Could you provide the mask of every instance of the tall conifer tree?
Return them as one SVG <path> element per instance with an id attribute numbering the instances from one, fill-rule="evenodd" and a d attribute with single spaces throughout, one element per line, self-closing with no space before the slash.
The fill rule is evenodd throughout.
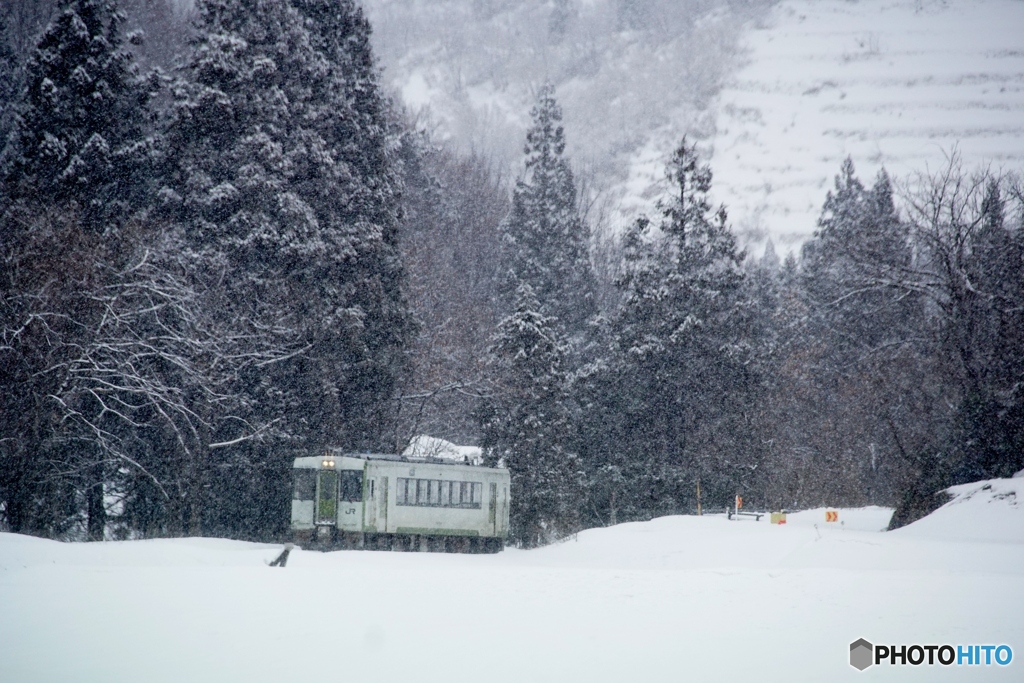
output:
<path id="1" fill-rule="evenodd" d="M 59 535 L 77 515 L 79 496 L 86 497 L 89 536 L 102 539 L 104 527 L 103 488 L 111 453 L 104 445 L 122 437 L 131 418 L 118 422 L 131 409 L 107 410 L 99 396 L 114 396 L 123 376 L 109 363 L 99 369 L 102 378 L 82 372 L 88 358 L 105 340 L 113 347 L 124 340 L 105 338 L 104 324 L 116 315 L 105 306 L 104 295 L 113 289 L 135 246 L 135 239 L 125 227 L 128 217 L 140 214 L 145 205 L 150 152 L 148 103 L 155 87 L 138 76 L 131 53 L 123 47 L 122 16 L 113 0 L 64 0 L 55 19 L 39 39 L 24 68 L 24 85 L 3 170 L 3 210 L 4 257 L 0 267 L 1 294 L 0 327 L 8 343 L 3 344 L 3 383 L 7 388 L 0 410 L 6 429 L 0 440 L 7 445 L 0 456 L 0 491 L 13 527 Z"/>
<path id="2" fill-rule="evenodd" d="M 835 189 L 827 194 L 817 232 L 802 250 L 803 284 L 824 327 L 818 332 L 831 338 L 836 351 L 856 358 L 866 350 L 896 343 L 917 333 L 915 326 L 920 324 L 920 298 L 906 295 L 899 284 L 903 273 L 911 264 L 911 249 L 908 226 L 898 218 L 893 199 L 891 183 L 885 170 L 880 172 L 873 187 L 867 190 L 857 178 L 852 160 L 847 158 L 835 180 Z"/>
<path id="3" fill-rule="evenodd" d="M 537 103 L 531 112 L 532 124 L 527 134 L 525 153 L 526 176 L 517 183 L 514 191 L 512 209 L 502 228 L 504 245 L 505 293 L 508 304 L 513 306 L 519 285 L 525 283 L 531 287 L 539 302 L 544 315 L 556 318 L 558 325 L 573 339 L 579 338 L 596 311 L 595 296 L 596 283 L 589 255 L 589 228 L 579 215 L 575 182 L 568 161 L 564 157 L 565 142 L 561 110 L 554 96 L 553 86 L 545 85 L 540 92 Z"/>
<path id="4" fill-rule="evenodd" d="M 390 396 L 411 325 L 402 292 L 403 271 L 397 251 L 400 187 L 388 125 L 386 104 L 379 92 L 369 45 L 369 24 L 350 0 L 206 0 L 198 3 L 198 29 L 184 77 L 175 86 L 174 110 L 167 131 L 167 163 L 162 197 L 169 216 L 184 229 L 191 244 L 203 253 L 211 279 L 221 278 L 227 293 L 225 315 L 245 320 L 292 353 L 276 362 L 252 369 L 244 379 L 254 403 L 253 425 L 273 425 L 268 432 L 287 445 L 270 449 L 247 440 L 231 452 L 253 466 L 263 467 L 270 481 L 244 483 L 260 495 L 286 500 L 287 455 L 333 444 L 362 449 L 381 449 Z M 210 436 L 224 440 L 241 438 L 249 428 L 239 422 L 236 432 Z M 218 495 L 227 500 L 238 497 L 226 480 Z"/>
<path id="5" fill-rule="evenodd" d="M 623 304 L 611 327 L 616 349 L 609 363 L 589 379 L 595 409 L 610 403 L 608 430 L 586 454 L 591 471 L 598 472 L 596 487 L 604 486 L 601 473 L 631 473 L 628 497 L 635 510 L 669 512 L 692 508 L 698 478 L 707 498 L 721 504 L 744 483 L 757 450 L 749 447 L 750 429 L 747 420 L 755 379 L 752 372 L 749 305 L 741 262 L 743 258 L 727 225 L 724 208 L 714 212 L 710 204 L 711 171 L 699 162 L 695 148 L 684 139 L 673 155 L 667 171 L 675 192 L 661 205 L 662 219 L 655 233 L 648 218 L 641 217 L 624 236 L 625 269 L 618 283 L 623 293 Z"/>
<path id="6" fill-rule="evenodd" d="M 516 310 L 499 324 L 491 351 L 497 366 L 498 396 L 487 404 L 483 412 L 483 445 L 490 465 L 502 464 L 510 470 L 512 493 L 510 519 L 512 539 L 528 548 L 557 538 L 578 528 L 582 480 L 579 461 L 572 447 L 573 429 L 568 404 L 566 357 L 567 347 L 553 319 L 540 313 L 541 307 L 529 285 L 521 284 L 517 292 Z"/>

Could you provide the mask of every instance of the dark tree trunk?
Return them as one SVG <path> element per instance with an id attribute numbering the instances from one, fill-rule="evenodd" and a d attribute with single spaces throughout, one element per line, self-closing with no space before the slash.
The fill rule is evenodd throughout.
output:
<path id="1" fill-rule="evenodd" d="M 106 522 L 102 466 L 97 464 L 94 471 L 96 475 L 93 482 L 86 491 L 87 502 L 88 530 L 88 537 L 90 541 L 103 541 Z"/>

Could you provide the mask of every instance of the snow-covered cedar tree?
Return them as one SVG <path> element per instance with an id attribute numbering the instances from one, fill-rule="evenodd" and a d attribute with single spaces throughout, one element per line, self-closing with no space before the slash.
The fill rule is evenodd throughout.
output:
<path id="1" fill-rule="evenodd" d="M 125 435 L 132 418 L 115 423 L 130 410 L 115 397 L 122 377 L 112 365 L 96 367 L 91 388 L 123 409 L 105 412 L 106 424 L 99 432 L 78 418 L 99 407 L 89 401 L 81 362 L 102 343 L 120 344 L 106 335 L 114 315 L 103 296 L 114 287 L 135 248 L 137 226 L 128 226 L 127 218 L 143 214 L 150 143 L 147 138 L 153 82 L 139 79 L 131 53 L 122 47 L 121 15 L 113 1 L 69 0 L 60 5 L 56 18 L 41 35 L 23 70 L 24 87 L 4 165 L 2 230 L 5 240 L 0 282 L 3 291 L 0 326 L 3 337 L 3 386 L 20 388 L 3 392 L 3 478 L 0 488 L 10 526 L 52 535 L 64 533 L 82 514 L 79 503 L 86 498 L 89 533 L 102 537 L 103 478 L 114 453 L 104 445 Z M 135 368 L 153 368 L 158 351 L 149 360 Z"/>
<path id="2" fill-rule="evenodd" d="M 537 102 L 531 112 L 532 123 L 527 133 L 525 160 L 526 175 L 517 183 L 513 194 L 512 209 L 502 226 L 504 254 L 502 264 L 505 271 L 504 291 L 507 305 L 513 306 L 519 285 L 524 282 L 531 287 L 540 302 L 542 314 L 554 318 L 571 341 L 575 341 L 585 332 L 588 322 L 596 314 L 595 296 L 596 284 L 590 257 L 590 235 L 588 226 L 579 215 L 575 183 L 568 161 L 564 156 L 565 141 L 561 110 L 555 98 L 553 85 L 545 85 L 539 93 Z"/>
<path id="3" fill-rule="evenodd" d="M 767 392 L 760 414 L 763 443 L 770 443 L 771 463 L 766 467 L 772 505 L 792 505 L 798 498 L 802 505 L 893 503 L 910 465 L 900 449 L 915 444 L 926 429 L 913 430 L 914 420 L 907 411 L 910 405 L 929 402 L 933 386 L 922 379 L 924 357 L 911 342 L 920 335 L 921 299 L 904 291 L 896 284 L 910 263 L 911 253 L 907 225 L 898 218 L 888 176 L 881 171 L 873 187 L 867 190 L 856 177 L 851 159 L 846 159 L 825 201 L 816 233 L 804 246 L 797 270 L 790 259 L 777 286 L 770 334 L 772 347 Z M 760 304 L 771 308 L 770 298 Z"/>
<path id="4" fill-rule="evenodd" d="M 404 198 L 398 153 L 401 130 L 381 89 L 370 41 L 371 27 L 362 10 L 353 0 L 294 0 L 309 32 L 311 43 L 325 58 L 328 69 L 324 90 L 314 93 L 318 131 L 327 144 L 333 161 L 330 176 L 308 184 L 323 240 L 329 244 L 329 258 L 316 275 L 323 282 L 336 282 L 337 292 L 327 286 L 327 328 L 320 328 L 317 347 L 325 357 L 343 357 L 346 367 L 345 375 L 334 379 L 336 390 L 343 393 L 344 431 L 329 435 L 333 441 L 342 438 L 360 448 L 387 448 L 383 435 L 398 377 L 407 372 L 406 350 L 415 330 L 405 293 L 406 277 L 399 247 Z"/>
<path id="5" fill-rule="evenodd" d="M 856 177 L 852 161 L 847 157 L 835 182 L 835 189 L 827 194 L 817 231 L 802 249 L 802 270 L 805 288 L 823 325 L 822 334 L 832 336 L 838 350 L 859 357 L 864 351 L 898 343 L 917 334 L 921 319 L 920 297 L 908 295 L 900 283 L 911 262 L 911 247 L 908 227 L 897 215 L 888 174 L 881 170 L 873 187 L 867 191 Z"/>
<path id="6" fill-rule="evenodd" d="M 255 468 L 273 458 L 279 481 L 263 495 L 286 501 L 287 455 L 332 444 L 362 449 L 379 449 L 396 376 L 403 368 L 405 342 L 412 328 L 403 294 L 403 270 L 397 247 L 401 189 L 384 99 L 380 93 L 368 38 L 370 27 L 354 2 L 203 0 L 196 4 L 198 19 L 190 57 L 173 89 L 174 99 L 166 135 L 166 164 L 159 196 L 168 219 L 180 226 L 226 292 L 224 316 L 249 320 L 267 336 L 267 347 L 288 347 L 292 353 L 279 361 L 252 368 L 243 378 L 254 404 L 253 425 L 274 424 L 267 435 L 285 442 L 274 449 L 251 441 L 217 455 L 228 459 L 243 449 Z M 239 422 L 235 432 L 210 435 L 224 442 L 239 438 L 250 428 Z"/>
<path id="7" fill-rule="evenodd" d="M 605 440 L 619 445 L 644 466 L 633 496 L 646 510 L 675 510 L 692 508 L 696 481 L 700 477 L 706 499 L 722 502 L 746 484 L 756 456 L 747 442 L 751 436 L 747 421 L 756 379 L 748 362 L 754 347 L 742 259 L 726 221 L 724 207 L 713 213 L 710 205 L 711 171 L 700 163 L 695 148 L 684 139 L 669 162 L 668 173 L 675 193 L 661 205 L 662 221 L 653 235 L 650 220 L 643 216 L 625 233 L 625 267 L 619 282 L 624 301 L 612 325 L 615 350 L 597 386 L 616 387 L 618 410 L 625 413 L 616 423 L 622 432 L 609 435 Z M 604 463 L 588 460 L 588 466 L 599 467 Z"/>
<path id="8" fill-rule="evenodd" d="M 140 79 L 131 54 L 122 44 L 121 26 L 124 18 L 113 0 L 64 0 L 56 18 L 40 38 L 25 67 L 25 88 L 18 113 L 4 181 L 9 201 L 34 201 L 40 204 L 74 206 L 81 227 L 99 232 L 110 230 L 145 203 L 147 165 L 151 158 L 151 141 L 146 138 L 150 121 L 148 102 L 156 86 L 155 78 Z"/>
<path id="9" fill-rule="evenodd" d="M 510 510 L 511 537 L 518 544 L 532 548 L 578 529 L 582 474 L 578 458 L 571 448 L 572 425 L 564 364 L 566 345 L 552 319 L 539 312 L 541 307 L 529 284 L 521 284 L 517 292 L 515 312 L 500 322 L 491 351 L 497 370 L 497 394 L 482 410 L 483 444 L 488 462 L 493 465 L 502 463 L 509 469 L 512 489 L 512 506 Z"/>
<path id="10" fill-rule="evenodd" d="M 899 217 L 894 202 L 891 182 L 883 169 L 872 187 L 866 190 L 856 178 L 851 159 L 846 159 L 836 180 L 835 190 L 827 195 L 817 231 L 801 252 L 802 284 L 809 307 L 808 336 L 817 340 L 821 382 L 831 390 L 817 402 L 820 413 L 833 416 L 828 424 L 842 426 L 843 434 L 833 436 L 847 447 L 832 454 L 846 473 L 858 473 L 864 489 L 878 494 L 903 486 L 907 468 L 918 468 L 919 453 L 936 451 L 934 439 L 939 433 L 930 419 L 907 406 L 933 404 L 940 384 L 924 380 L 934 348 L 925 342 L 930 336 L 924 290 L 910 284 L 915 264 L 911 226 Z M 920 427 L 927 424 L 930 437 Z"/>

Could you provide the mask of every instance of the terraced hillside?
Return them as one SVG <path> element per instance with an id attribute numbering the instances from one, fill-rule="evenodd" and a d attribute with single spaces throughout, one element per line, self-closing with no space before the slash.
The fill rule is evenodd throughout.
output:
<path id="1" fill-rule="evenodd" d="M 812 233 L 824 196 L 844 156 L 851 155 L 866 181 L 883 165 L 896 177 L 940 166 L 955 147 L 969 166 L 984 163 L 1008 170 L 1022 167 L 1024 150 L 1024 3 L 1014 0 L 786 0 L 779 3 L 718 0 L 560 0 L 556 2 L 366 0 L 386 81 L 435 133 L 460 147 L 489 154 L 515 172 L 534 91 L 546 80 L 554 82 L 563 105 L 570 152 L 590 186 L 600 191 L 611 225 L 623 226 L 638 210 L 648 210 L 660 192 L 666 157 L 683 133 L 699 141 L 713 162 L 717 197 L 729 206 L 734 226 L 755 254 L 769 234 L 783 251 L 795 248 Z M 625 17 L 626 6 L 642 8 Z"/>
<path id="2" fill-rule="evenodd" d="M 719 192 L 730 207 L 738 228 L 755 241 L 767 233 L 786 248 L 800 243 L 813 230 L 824 196 L 844 156 L 851 155 L 863 179 L 870 180 L 881 166 L 897 177 L 940 167 L 955 148 L 967 166 L 989 164 L 993 169 L 1021 170 L 1024 155 L 1024 3 L 1011 0 L 951 0 L 947 2 L 864 0 L 857 2 L 790 0 L 777 6 L 762 27 L 751 27 L 743 37 L 744 64 L 722 90 L 717 106 L 714 164 Z"/>

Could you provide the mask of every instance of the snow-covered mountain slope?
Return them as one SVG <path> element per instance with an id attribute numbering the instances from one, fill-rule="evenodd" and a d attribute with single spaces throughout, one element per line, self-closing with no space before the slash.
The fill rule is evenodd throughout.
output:
<path id="1" fill-rule="evenodd" d="M 762 18 L 771 0 L 644 0 L 630 4 L 620 0 L 564 0 L 541 2 L 526 0 L 431 0 L 363 0 L 374 29 L 374 47 L 384 69 L 384 81 L 439 139 L 446 139 L 464 151 L 473 150 L 491 158 L 514 175 L 521 169 L 525 132 L 538 88 L 546 82 L 553 83 L 564 114 L 568 152 L 587 191 L 600 190 L 605 207 L 624 223 L 635 210 L 649 208 L 663 178 L 666 160 L 684 132 L 694 139 L 710 140 L 715 128 L 708 108 L 733 66 L 737 41 L 746 23 Z M 625 17 L 622 9 L 628 5 L 639 8 Z"/>
<path id="2" fill-rule="evenodd" d="M 294 550 L 285 569 L 265 566 L 281 547 L 212 539 L 190 539 L 68 544 L 0 533 L 0 681 L 265 682 L 321 680 L 426 681 L 520 681 L 749 680 L 785 683 L 837 680 L 858 675 L 847 662 L 849 644 L 860 637 L 876 643 L 1009 643 L 1019 658 L 1024 637 L 1024 539 L 1020 536 L 1022 510 L 1010 500 L 1024 494 L 1024 479 L 989 481 L 954 489 L 957 499 L 924 521 L 884 534 L 888 509 L 839 510 L 840 525 L 824 523 L 824 509 L 792 514 L 786 526 L 716 516 L 665 518 L 586 531 L 562 543 L 535 550 L 511 550 L 489 556 L 345 551 L 326 553 Z M 1018 661 L 1007 667 L 880 667 L 867 673 L 875 680 L 1019 681 Z"/>
<path id="3" fill-rule="evenodd" d="M 1024 3 L 1016 0 L 862 0 L 855 2 L 824 2 L 820 0 L 786 0 L 776 7 L 762 27 L 751 27 L 742 40 L 745 64 L 725 86 L 718 100 L 713 164 L 719 196 L 729 205 L 737 227 L 756 239 L 767 233 L 786 248 L 802 242 L 813 230 L 825 196 L 844 157 L 851 155 L 862 179 L 869 183 L 882 165 L 895 177 L 943 168 L 947 155 L 957 148 L 967 168 L 987 163 L 994 170 L 1021 170 L 1024 160 Z"/>
<path id="4" fill-rule="evenodd" d="M 715 172 L 715 197 L 728 206 L 734 227 L 756 255 L 768 234 L 783 251 L 794 249 L 813 232 L 824 198 L 843 159 L 849 154 L 867 183 L 883 164 L 896 177 L 941 167 L 955 147 L 968 167 L 990 163 L 994 169 L 1019 170 L 1024 160 L 1024 4 L 1018 0 L 783 0 L 779 3 L 720 0 L 648 0 L 634 5 L 647 8 L 636 24 L 624 23 L 617 0 L 567 0 L 563 2 L 366 0 L 386 81 L 440 138 L 491 156 L 516 172 L 534 92 L 546 80 L 553 82 L 564 109 L 569 150 L 589 188 L 600 190 L 609 221 L 620 228 L 639 211 L 649 211 L 664 186 L 664 164 L 683 133 L 700 143 Z M 566 17 L 556 22 L 560 6 Z"/>

